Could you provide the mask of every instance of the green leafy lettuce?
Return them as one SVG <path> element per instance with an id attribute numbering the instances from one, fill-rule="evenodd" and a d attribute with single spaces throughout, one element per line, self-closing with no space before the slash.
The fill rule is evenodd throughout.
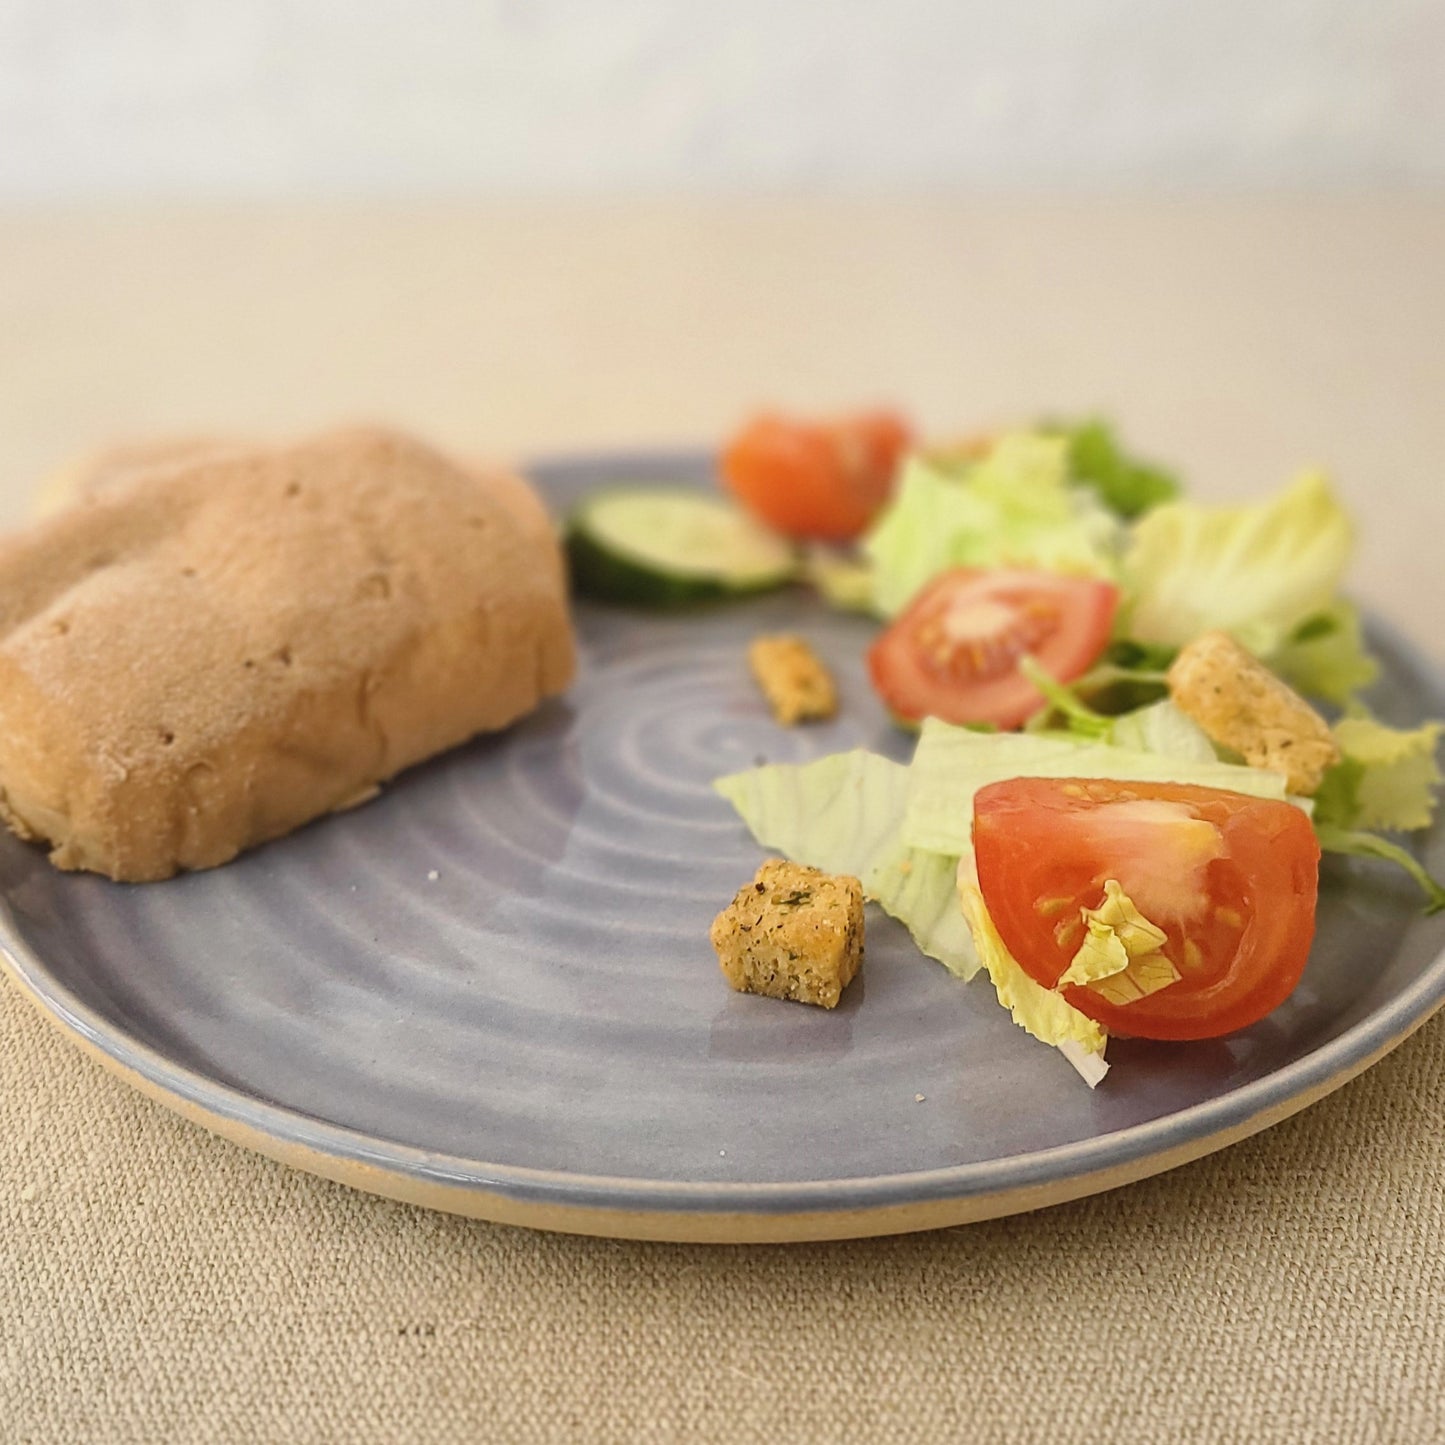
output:
<path id="1" fill-rule="evenodd" d="M 1445 909 L 1445 889 L 1406 848 L 1374 831 L 1407 832 L 1427 827 L 1433 819 L 1436 801 L 1435 790 L 1442 778 L 1436 760 L 1437 743 L 1445 725 L 1432 721 L 1413 729 L 1396 729 L 1361 714 L 1340 719 L 1332 730 L 1342 758 L 1327 772 L 1314 798 L 1314 827 L 1323 851 L 1386 862 L 1404 870 L 1424 892 L 1428 914 Z"/>
<path id="2" fill-rule="evenodd" d="M 1426 899 L 1425 912 L 1431 915 L 1445 910 L 1445 886 L 1432 877 L 1419 860 L 1403 847 L 1377 833 L 1341 827 L 1327 822 L 1316 822 L 1316 833 L 1322 850 L 1340 855 L 1382 861 L 1401 868 L 1418 884 Z"/>
<path id="3" fill-rule="evenodd" d="M 1111 427 L 1101 419 L 1090 419 L 1057 429 L 1069 443 L 1069 465 L 1072 478 L 1076 483 L 1093 489 L 1107 508 L 1125 519 L 1132 519 L 1176 497 L 1180 489 L 1177 477 L 1170 471 L 1130 455 L 1120 443 Z"/>
<path id="4" fill-rule="evenodd" d="M 1222 508 L 1177 501 L 1153 509 L 1135 524 L 1122 569 L 1128 599 L 1122 632 L 1139 643 L 1181 646 L 1208 630 L 1226 630 L 1258 657 L 1268 658 L 1297 638 L 1303 623 L 1332 609 L 1353 542 L 1351 522 L 1324 478 L 1311 472 L 1264 503 Z"/>
<path id="5" fill-rule="evenodd" d="M 1411 730 L 1396 729 L 1364 716 L 1349 716 L 1336 723 L 1332 731 L 1342 756 L 1340 762 L 1330 769 L 1316 795 L 1317 816 L 1321 821 L 1348 829 L 1411 831 L 1429 826 L 1434 815 L 1435 789 L 1442 780 L 1435 753 L 1444 725 L 1433 720 Z"/>
<path id="6" fill-rule="evenodd" d="M 1336 599 L 1329 607 L 1305 619 L 1267 660 L 1270 668 L 1303 695 L 1343 706 L 1377 679 L 1380 667 L 1365 647 L 1358 610 L 1346 599 Z"/>
<path id="7" fill-rule="evenodd" d="M 979 461 L 957 474 L 915 456 L 906 465 L 895 497 L 863 540 L 862 549 L 871 567 L 874 610 L 893 617 L 936 575 L 952 567 L 1031 567 L 1074 574 L 1109 577 L 1116 575 L 1122 539 L 1121 525 L 1092 492 L 1071 485 L 1067 440 L 1034 433 L 1007 434 Z"/>

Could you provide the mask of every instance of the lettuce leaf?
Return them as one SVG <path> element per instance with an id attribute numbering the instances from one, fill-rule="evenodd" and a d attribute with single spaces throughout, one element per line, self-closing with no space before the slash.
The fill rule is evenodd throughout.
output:
<path id="1" fill-rule="evenodd" d="M 1007 950 L 984 904 L 970 859 L 959 866 L 958 895 L 981 958 L 1001 1005 L 1009 1010 L 1014 1022 L 1035 1038 L 1052 1046 L 1075 1045 L 1067 1056 L 1093 1088 L 1103 1075 L 1102 1056 L 1108 1037 L 1100 1025 L 1070 1005 L 1061 995 L 1043 987 L 1030 977 Z M 1079 1054 L 1096 1056 L 1094 1064 L 1087 1072 Z"/>
<path id="2" fill-rule="evenodd" d="M 896 496 L 864 539 L 861 547 L 873 570 L 873 607 L 884 616 L 893 617 L 936 575 L 954 566 L 1018 566 L 1104 577 L 1115 576 L 1122 542 L 1122 526 L 1094 494 L 1069 484 L 1068 444 L 1063 438 L 1016 432 L 1003 437 L 984 458 L 956 475 L 917 456 L 906 463 Z"/>
<path id="3" fill-rule="evenodd" d="M 1113 731 L 1113 718 L 1096 711 L 1083 701 L 1076 687 L 1060 682 L 1028 655 L 1019 659 L 1019 671 L 1035 686 L 1046 704 L 1026 722 L 1023 730 L 1031 734 L 1051 732 L 1057 730 L 1085 739 L 1108 739 Z"/>
<path id="4" fill-rule="evenodd" d="M 1167 697 L 1114 715 L 1098 712 L 1083 700 L 1088 674 L 1071 685 L 1062 684 L 1048 674 L 1030 657 L 1021 658 L 1019 668 L 1044 697 L 1046 706 L 1028 720 L 1022 731 L 1029 735 L 1066 735 L 1081 741 L 1101 741 L 1117 747 L 1178 757 L 1186 760 L 1206 763 L 1217 761 L 1216 748 L 1205 732 Z M 1120 672 L 1122 677 L 1139 677 L 1145 674 Z"/>
<path id="5" fill-rule="evenodd" d="M 1206 733 L 1171 701 L 1167 699 L 1113 719 L 1109 740 L 1118 748 L 1149 753 L 1190 763 L 1209 765 L 1219 761 L 1214 745 Z"/>
<path id="6" fill-rule="evenodd" d="M 1075 482 L 1094 489 L 1107 507 L 1122 518 L 1131 519 L 1176 497 L 1180 489 L 1178 479 L 1172 472 L 1128 454 L 1120 444 L 1111 427 L 1103 420 L 1095 418 L 1058 429 L 1068 442 L 1070 470 Z"/>
<path id="7" fill-rule="evenodd" d="M 1116 637 L 1107 647 L 1100 665 L 1113 667 L 1125 672 L 1144 672 L 1151 675 L 1165 675 L 1168 669 L 1177 656 L 1179 648 L 1169 644 L 1145 644 L 1136 640 Z"/>
<path id="8" fill-rule="evenodd" d="M 1329 770 L 1316 796 L 1316 820 L 1350 830 L 1410 831 L 1430 826 L 1436 805 L 1435 788 L 1443 779 L 1436 759 L 1437 745 L 1445 724 L 1433 720 L 1411 730 L 1396 729 L 1365 716 L 1351 716 L 1338 721 L 1332 730 L 1343 759 Z"/>
<path id="9" fill-rule="evenodd" d="M 1116 637 L 1108 646 L 1102 657 L 1073 684 L 1079 693 L 1107 712 L 1116 714 L 1136 709 L 1168 697 L 1168 670 L 1180 650 L 1171 646 L 1145 645 Z"/>
<path id="10" fill-rule="evenodd" d="M 1304 696 L 1344 705 L 1377 679 L 1380 667 L 1365 647 L 1358 610 L 1347 600 L 1338 599 L 1327 608 L 1305 619 L 1273 654 L 1265 659 L 1272 670 Z"/>
<path id="11" fill-rule="evenodd" d="M 908 767 L 859 748 L 800 765 L 776 764 L 742 771 L 717 779 L 712 787 L 732 804 L 759 843 L 795 861 L 833 873 L 848 874 L 860 878 L 884 862 L 895 860 L 906 799 Z"/>
<path id="12" fill-rule="evenodd" d="M 1430 916 L 1445 910 L 1445 886 L 1435 879 L 1415 857 L 1397 843 L 1369 831 L 1348 829 L 1326 822 L 1316 824 L 1316 832 L 1322 851 L 1347 856 L 1384 861 L 1399 867 L 1415 881 L 1426 897 L 1425 913 Z"/>
<path id="13" fill-rule="evenodd" d="M 1142 643 L 1182 646 L 1205 631 L 1226 630 L 1257 656 L 1268 657 L 1283 648 L 1306 620 L 1331 608 L 1353 545 L 1352 525 L 1323 476 L 1310 472 L 1272 498 L 1260 504 L 1212 508 L 1178 500 L 1155 509 L 1139 519 L 1123 563 L 1123 576 L 1129 600 L 1120 631 Z"/>
<path id="14" fill-rule="evenodd" d="M 1076 983 L 1091 987 L 1111 1004 L 1123 1005 L 1142 999 L 1180 980 L 1181 975 L 1162 951 L 1168 935 L 1143 915 L 1114 878 L 1104 881 L 1105 899 L 1098 908 L 1080 910 L 1085 934 L 1068 968 L 1059 979 L 1058 987 Z"/>
<path id="15" fill-rule="evenodd" d="M 992 782 L 1019 777 L 1075 777 L 1186 783 L 1233 790 L 1261 797 L 1285 799 L 1285 778 L 1277 772 L 1218 761 L 1193 760 L 1179 755 L 1116 746 L 1069 737 L 1013 734 L 985 735 L 930 719 L 924 721 L 913 762 L 907 773 L 907 803 L 902 825 L 902 841 L 915 848 L 964 856 L 972 853 L 973 798 L 978 789 Z"/>
<path id="16" fill-rule="evenodd" d="M 960 906 L 956 882 L 958 859 L 950 856 L 908 848 L 900 843 L 895 853 L 875 864 L 862 880 L 865 894 L 905 925 L 921 951 L 945 965 L 948 970 L 966 981 L 978 971 L 981 963 L 974 940 Z"/>
<path id="17" fill-rule="evenodd" d="M 957 859 L 915 851 L 901 841 L 900 830 L 906 799 L 906 766 L 859 748 L 801 765 L 771 765 L 721 777 L 712 786 L 733 805 L 759 843 L 792 859 L 834 873 L 858 876 L 865 894 L 905 925 L 921 950 L 963 978 L 972 977 L 980 963 L 958 905 L 955 881 Z"/>
<path id="18" fill-rule="evenodd" d="M 801 575 L 803 580 L 813 586 L 829 605 L 841 611 L 871 612 L 873 604 L 873 577 L 871 567 L 856 555 L 826 544 L 811 544 L 802 552 Z"/>

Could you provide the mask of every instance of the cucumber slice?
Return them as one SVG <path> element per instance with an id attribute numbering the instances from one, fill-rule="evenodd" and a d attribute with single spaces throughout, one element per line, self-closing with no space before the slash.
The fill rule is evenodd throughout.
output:
<path id="1" fill-rule="evenodd" d="M 590 496 L 574 510 L 565 532 L 574 585 L 580 593 L 603 599 L 653 607 L 671 607 L 749 595 L 781 586 L 797 577 L 797 557 L 791 544 L 762 527 L 724 498 L 704 492 L 673 487 L 617 486 Z"/>

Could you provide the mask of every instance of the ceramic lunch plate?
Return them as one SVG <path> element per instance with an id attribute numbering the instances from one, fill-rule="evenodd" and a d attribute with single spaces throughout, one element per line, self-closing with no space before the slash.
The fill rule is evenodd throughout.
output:
<path id="1" fill-rule="evenodd" d="M 718 971 L 707 927 L 762 857 L 710 780 L 761 761 L 799 761 L 858 745 L 905 757 L 909 741 L 888 723 L 863 674 L 868 621 L 830 613 L 797 592 L 674 617 L 579 606 L 582 670 L 570 693 L 504 735 L 483 739 L 405 775 L 367 807 L 320 822 L 220 869 L 157 885 L 129 886 L 53 871 L 36 848 L 0 839 L 3 950 L 9 973 L 42 1011 L 136 1087 L 231 1139 L 296 1166 L 382 1194 L 495 1220 L 604 1235 L 730 1241 L 848 1237 L 954 1224 L 1066 1200 L 1161 1171 L 1265 1127 L 1335 1088 L 1398 1043 L 1445 999 L 1445 919 L 1426 920 L 1407 880 L 1369 865 L 1326 864 L 1315 948 L 1297 993 L 1265 1021 L 1228 1039 L 1187 1045 L 1114 1041 L 1108 1080 L 1092 1093 L 1060 1056 L 1018 1030 L 982 979 L 966 986 L 917 953 L 901 926 L 869 909 L 865 968 L 834 1012 L 731 993 Z M 843 707 L 836 721 L 804 729 L 776 727 L 745 671 L 744 645 L 757 632 L 802 631 L 838 674 Z M 699 458 L 650 457 L 555 464 L 536 473 L 558 510 L 602 481 L 708 476 Z M 1399 641 L 1375 631 L 1388 670 L 1376 702 L 1390 721 L 1445 712 L 1437 683 Z M 1441 864 L 1445 839 L 1431 837 L 1426 852 Z"/>

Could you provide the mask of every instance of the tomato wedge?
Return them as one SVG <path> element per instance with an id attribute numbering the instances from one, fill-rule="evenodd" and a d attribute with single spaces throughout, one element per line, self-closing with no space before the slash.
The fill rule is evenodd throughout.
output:
<path id="1" fill-rule="evenodd" d="M 911 428 L 901 416 L 886 410 L 874 410 L 832 420 L 810 421 L 770 414 L 760 416 L 743 428 L 724 449 L 721 466 L 724 483 L 740 504 L 773 529 L 794 538 L 841 542 L 857 537 L 891 494 L 899 461 L 911 442 Z"/>
<path id="2" fill-rule="evenodd" d="M 1306 814 L 1289 803 L 1196 786 L 1091 780 L 1022 778 L 985 786 L 976 794 L 973 832 L 980 892 L 1003 943 L 1027 973 L 1046 988 L 1056 988 L 1086 935 L 1082 911 L 1102 905 L 1109 880 L 1116 884 L 1145 918 L 1165 934 L 1160 951 L 1179 974 L 1177 980 L 1130 1002 L 1111 1002 L 1092 984 L 1069 983 L 1061 991 L 1067 1001 L 1115 1034 L 1174 1040 L 1214 1037 L 1248 1026 L 1272 1011 L 1295 989 L 1307 958 L 1313 933 L 1320 849 Z"/>
<path id="3" fill-rule="evenodd" d="M 921 591 L 869 650 L 868 665 L 874 688 L 896 717 L 911 722 L 930 715 L 954 723 L 987 723 L 1005 729 L 1018 727 L 1045 703 L 1042 695 L 1019 669 L 1020 658 L 1030 654 L 1049 675 L 1068 683 L 1084 673 L 1107 645 L 1119 598 L 1118 589 L 1106 581 L 1019 569 L 986 570 L 959 568 L 940 574 Z"/>

